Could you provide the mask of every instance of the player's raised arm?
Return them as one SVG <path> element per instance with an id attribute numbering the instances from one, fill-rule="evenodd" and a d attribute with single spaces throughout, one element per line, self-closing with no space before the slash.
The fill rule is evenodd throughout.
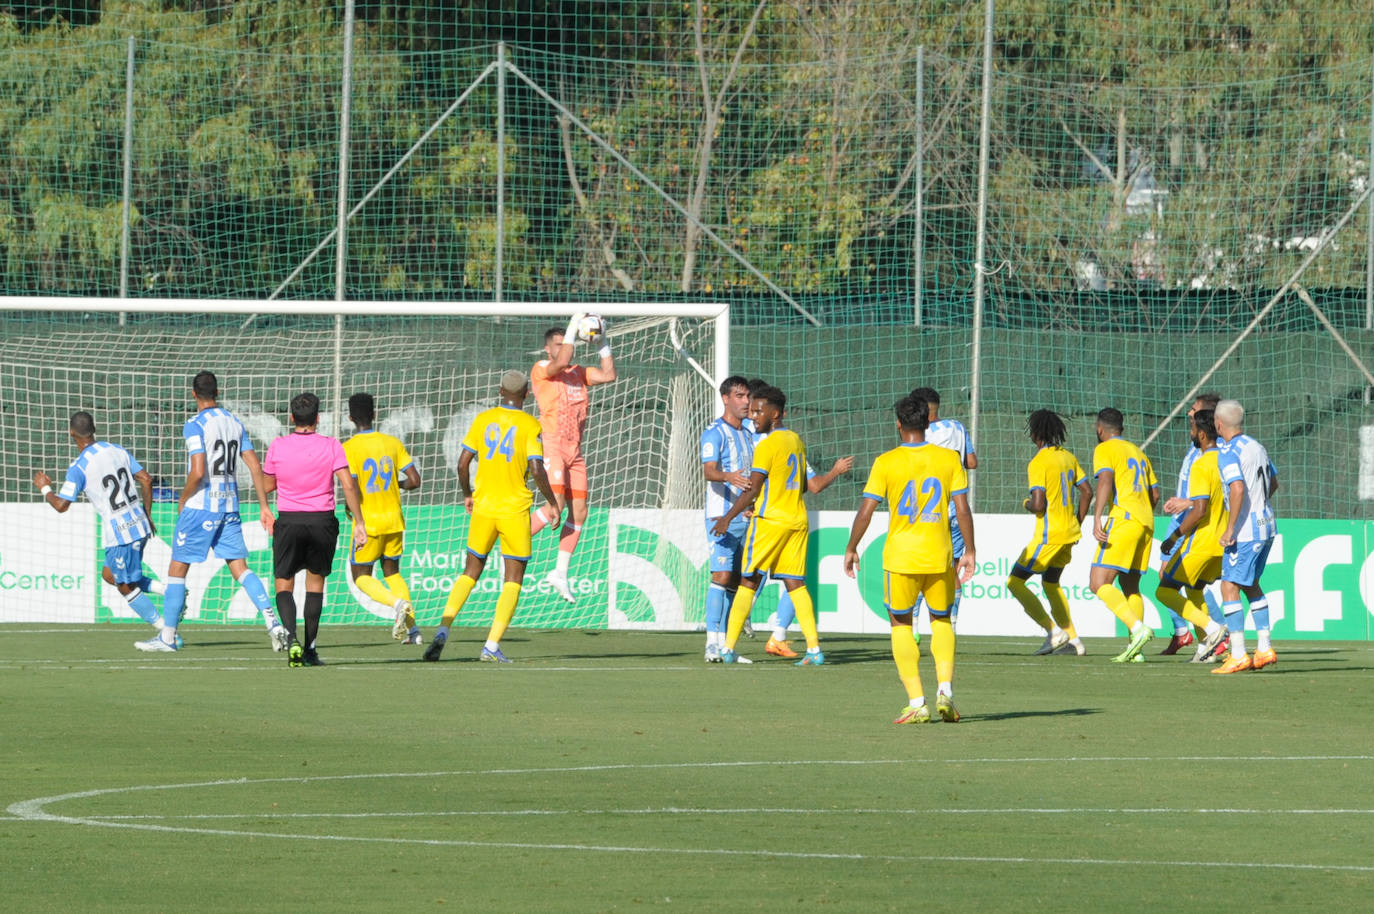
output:
<path id="1" fill-rule="evenodd" d="M 599 366 L 587 368 L 587 383 L 589 387 L 612 382 L 616 380 L 618 376 L 610 345 L 604 327 L 588 341 L 590 345 L 597 348 L 600 361 Z"/>
<path id="2" fill-rule="evenodd" d="M 44 471 L 35 471 L 32 478 L 34 484 L 39 490 L 44 501 L 58 513 L 65 513 L 70 506 L 71 502 L 58 496 L 52 489 L 51 478 Z"/>
<path id="3" fill-rule="evenodd" d="M 850 537 L 846 547 L 844 558 L 844 568 L 846 575 L 855 579 L 859 566 L 858 546 L 867 530 L 879 503 L 876 499 L 866 496 L 861 499 L 860 506 L 851 527 Z"/>
<path id="4" fill-rule="evenodd" d="M 854 459 L 852 455 L 847 455 L 836 460 L 829 471 L 825 474 L 808 478 L 807 483 L 808 494 L 819 494 L 835 482 L 838 477 L 851 471 L 854 464 Z"/>
<path id="5" fill-rule="evenodd" d="M 550 356 L 549 362 L 544 368 L 544 372 L 547 377 L 554 377 L 571 366 L 574 356 L 574 346 L 579 325 L 585 316 L 585 312 L 578 312 L 573 314 L 557 348 Z"/>

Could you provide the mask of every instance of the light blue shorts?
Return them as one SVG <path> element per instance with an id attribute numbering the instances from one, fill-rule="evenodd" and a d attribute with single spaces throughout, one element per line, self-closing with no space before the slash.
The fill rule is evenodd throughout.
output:
<path id="1" fill-rule="evenodd" d="M 743 535 L 747 527 L 747 522 L 742 522 L 737 518 L 731 525 L 725 534 L 719 536 L 715 535 L 712 529 L 716 519 L 707 519 L 705 526 L 709 545 L 709 569 L 710 573 L 723 572 L 737 573 L 742 568 Z"/>
<path id="2" fill-rule="evenodd" d="M 141 581 L 144 576 L 142 564 L 143 551 L 147 542 L 146 537 L 133 543 L 106 547 L 104 551 L 105 557 L 104 565 L 112 571 L 116 584 L 135 584 Z"/>
<path id="3" fill-rule="evenodd" d="M 1237 584 L 1243 587 L 1257 584 L 1264 570 L 1273 542 L 1272 538 L 1261 541 L 1238 542 L 1226 548 L 1223 556 L 1221 580 Z"/>
<path id="4" fill-rule="evenodd" d="M 248 553 L 242 533 L 240 516 L 238 512 L 227 513 L 215 512 L 199 509 L 183 509 L 177 519 L 171 557 L 173 561 L 191 564 L 206 561 L 212 548 L 219 559 L 228 560 L 247 558 Z"/>

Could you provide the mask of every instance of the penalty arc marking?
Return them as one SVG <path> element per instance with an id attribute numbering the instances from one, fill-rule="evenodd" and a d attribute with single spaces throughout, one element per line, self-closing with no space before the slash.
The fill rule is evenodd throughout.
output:
<path id="1" fill-rule="evenodd" d="M 169 833 L 307 841 L 554 851 L 560 850 L 590 853 L 681 855 L 829 860 L 866 860 L 886 862 L 1012 863 L 1093 866 L 1139 866 L 1168 867 L 1188 865 L 1220 869 L 1353 872 L 1374 874 L 1374 865 L 1247 861 L 1173 861 L 1153 859 L 1138 860 L 1077 857 L 992 856 L 802 852 L 762 848 L 702 848 L 404 838 L 326 834 L 287 834 L 250 830 L 166 825 L 133 819 L 63 815 L 48 811 L 47 806 L 81 799 L 118 794 L 268 784 L 302 784 L 327 781 L 575 773 L 622 770 L 802 766 L 854 766 L 908 764 L 909 759 L 884 760 L 808 760 L 599 765 L 544 768 L 401 772 L 250 779 L 242 778 L 178 784 L 139 785 L 82 791 L 16 802 L 8 807 L 9 814 L 24 820 Z M 1265 761 L 1269 762 L 1374 761 L 1374 756 L 1347 756 L 1238 757 L 1129 759 L 1141 761 Z M 1118 762 L 1128 759 L 1107 757 L 1081 758 L 984 758 L 929 760 L 943 764 Z M 1317 812 L 1365 814 L 1369 809 L 1291 811 L 1306 814 Z M 696 811 L 664 809 L 663 813 Z M 343 813 L 340 818 L 358 816 Z"/>

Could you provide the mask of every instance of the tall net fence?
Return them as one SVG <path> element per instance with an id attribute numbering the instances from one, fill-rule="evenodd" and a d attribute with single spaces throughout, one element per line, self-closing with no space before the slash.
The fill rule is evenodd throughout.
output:
<path id="1" fill-rule="evenodd" d="M 464 564 L 468 520 L 456 475 L 464 438 L 478 413 L 495 405 L 503 371 L 528 371 L 546 355 L 542 346 L 550 317 L 346 317 L 338 328 L 333 318 L 192 314 L 90 314 L 27 319 L 14 313 L 0 317 L 7 348 L 0 375 L 0 503 L 33 502 L 32 472 L 45 470 L 59 484 L 76 453 L 66 430 L 71 412 L 82 408 L 94 414 L 99 438 L 125 446 L 154 479 L 154 520 L 160 529 L 145 558 L 158 575 L 164 573 L 187 459 L 181 426 L 195 410 L 189 381 L 209 365 L 218 375 L 221 404 L 242 420 L 260 458 L 274 439 L 291 431 L 289 401 L 304 390 L 321 396 L 320 431 L 346 440 L 356 431 L 346 405 L 352 393 L 371 392 L 377 404 L 376 429 L 401 439 L 422 476 L 421 489 L 404 497 L 408 573 L 423 622 L 437 619 L 449 586 Z M 557 555 L 557 533 L 536 536 L 530 592 L 521 603 L 525 626 L 607 626 L 608 555 L 614 551 L 662 573 L 621 575 L 627 589 L 612 607 L 622 624 L 654 621 L 653 603 L 698 601 L 706 582 L 696 571 L 700 559 L 673 546 L 701 536 L 698 436 L 715 415 L 719 397 L 706 375 L 715 372 L 713 320 L 626 316 L 607 326 L 620 378 L 587 392 L 592 405 L 583 441 L 595 513 L 585 527 L 575 583 L 586 582 L 581 608 L 537 585 Z M 209 600 L 202 585 L 193 586 L 192 618 L 210 622 L 235 618 L 235 599 L 249 619 L 254 612 L 224 578 Z M 249 549 L 262 559 L 267 538 L 258 525 L 251 475 L 241 462 L 238 474 Z M 336 598 L 330 613 L 343 622 L 391 615 L 356 592 L 358 605 Z M 90 523 L 60 523 L 59 551 L 71 553 L 93 538 Z M 462 616 L 465 626 L 490 623 L 489 601 Z M 662 615 L 657 627 L 681 627 L 684 615 Z M 337 580 L 344 581 L 345 551 L 336 556 Z M 481 453 L 471 475 L 480 486 Z M 499 586 L 499 575 L 488 575 L 484 587 Z M 610 508 L 629 522 L 611 524 Z M 697 366 L 687 365 L 680 353 L 691 353 Z"/>
<path id="2" fill-rule="evenodd" d="M 822 460 L 852 452 L 863 465 L 890 443 L 890 402 L 917 384 L 941 390 L 945 413 L 976 427 L 978 510 L 1014 511 L 1022 498 L 1026 413 L 1048 405 L 1070 417 L 1070 445 L 1087 460 L 1096 409 L 1116 405 L 1167 479 L 1187 446 L 1177 406 L 1198 383 L 1246 404 L 1248 430 L 1268 443 L 1284 477 L 1283 512 L 1322 518 L 1371 516 L 1359 431 L 1372 423 L 1366 371 L 1374 319 L 1370 207 L 1374 42 L 1366 6 L 1349 0 L 1294 3 L 999 2 L 992 17 L 986 168 L 982 162 L 984 3 L 827 2 L 359 3 L 352 43 L 344 210 L 350 211 L 343 258 L 337 252 L 346 7 L 293 0 L 61 1 L 12 5 L 0 21 L 0 238 L 4 294 L 206 298 L 482 300 L 729 300 L 735 327 L 731 368 L 787 388 L 793 421 Z M 818 507 L 849 507 L 854 486 L 836 486 L 813 501 Z"/>

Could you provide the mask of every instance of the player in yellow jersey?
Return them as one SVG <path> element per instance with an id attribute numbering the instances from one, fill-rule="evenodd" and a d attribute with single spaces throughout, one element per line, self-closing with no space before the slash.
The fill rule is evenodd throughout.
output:
<path id="1" fill-rule="evenodd" d="M 899 446 L 878 456 L 866 482 L 860 507 L 852 526 L 844 560 L 845 574 L 856 578 L 859 565 L 858 547 L 879 504 L 885 501 L 889 512 L 888 532 L 883 551 L 884 595 L 891 626 L 891 647 L 898 674 L 908 696 L 908 705 L 893 722 L 899 724 L 927 723 L 931 720 L 919 674 L 920 647 L 913 635 L 914 611 L 922 597 L 928 607 L 931 626 L 931 650 L 937 673 L 936 713 L 947 723 L 961 719 L 953 701 L 955 637 L 951 614 L 957 587 L 972 578 L 976 563 L 973 521 L 967 501 L 968 477 L 960 453 L 926 442 L 924 434 L 929 424 L 929 406 L 922 397 L 912 394 L 895 405 Z M 952 506 L 965 547 L 956 567 L 948 512 Z"/>
<path id="2" fill-rule="evenodd" d="M 1203 588 L 1220 577 L 1224 550 L 1220 540 L 1228 524 L 1226 493 L 1218 463 L 1217 434 L 1213 410 L 1201 409 L 1190 416 L 1191 441 L 1200 452 L 1189 468 L 1187 496 L 1192 505 L 1161 544 L 1161 553 L 1166 556 L 1160 567 L 1160 583 L 1155 594 L 1156 599 L 1205 633 L 1200 653 L 1211 653 L 1228 635 L 1226 628 L 1210 618 L 1204 606 Z"/>
<path id="3" fill-rule="evenodd" d="M 731 606 L 721 661 L 725 663 L 753 663 L 734 651 L 764 574 L 782 581 L 791 599 L 808 648 L 796 666 L 813 666 L 825 663 L 819 645 L 814 605 L 805 585 L 806 552 L 810 526 L 804 501 L 807 462 L 804 443 L 794 431 L 781 427 L 786 407 L 786 396 L 776 387 L 764 386 L 751 394 L 750 417 L 757 433 L 765 436 L 754 448 L 749 483 L 726 514 L 715 520 L 713 531 L 718 537 L 726 534 L 733 519 L 752 507 L 754 511 L 745 534 L 742 578 Z"/>
<path id="4" fill-rule="evenodd" d="M 1153 537 L 1153 508 L 1159 498 L 1159 486 L 1152 465 L 1141 449 L 1122 437 L 1124 421 L 1120 411 L 1107 406 L 1098 413 L 1096 431 L 1099 443 L 1093 454 L 1093 470 L 1096 481 L 1093 536 L 1099 544 L 1090 574 L 1090 588 L 1130 630 L 1130 640 L 1125 651 L 1113 658 L 1113 663 L 1135 660 L 1154 633 L 1143 621 L 1144 603 L 1139 591 L 1140 578 L 1148 563 Z M 1112 585 L 1119 579 L 1120 589 Z"/>
<path id="5" fill-rule="evenodd" d="M 493 545 L 499 540 L 506 575 L 490 631 L 479 657 L 480 661 L 509 663 L 499 643 L 514 615 L 531 551 L 530 513 L 533 497 L 525 479 L 528 473 L 547 502 L 549 526 L 556 529 L 561 521 L 561 512 L 543 466 L 543 452 L 540 423 L 522 409 L 529 392 L 529 380 L 521 371 L 507 370 L 501 377 L 499 405 L 477 414 L 463 439 L 457 471 L 466 509 L 470 515 L 465 572 L 455 580 L 439 626 L 423 660 L 437 662 L 446 643 L 452 623 L 465 604 L 483 570 Z M 475 459 L 480 466 L 475 493 L 471 481 L 471 465 Z"/>
<path id="6" fill-rule="evenodd" d="M 1038 450 L 1027 466 L 1029 493 L 1022 506 L 1036 517 L 1032 538 L 1017 560 L 1007 581 L 1007 587 L 1026 612 L 1046 633 L 1045 641 L 1034 654 L 1062 653 L 1083 656 L 1085 648 L 1074 627 L 1066 597 L 1059 583 L 1075 543 L 1081 539 L 1081 527 L 1092 500 L 1093 492 L 1076 457 L 1063 447 L 1067 432 L 1062 418 L 1052 410 L 1042 409 L 1029 414 L 1026 431 Z M 1043 590 L 1051 611 L 1047 614 L 1038 597 L 1028 588 L 1028 579 L 1035 574 L 1041 575 Z"/>
<path id="7" fill-rule="evenodd" d="M 402 442 L 393 436 L 374 430 L 375 400 L 371 393 L 355 393 L 348 400 L 350 418 L 357 430 L 343 446 L 351 473 L 359 488 L 367 542 L 352 551 L 350 568 L 352 579 L 362 593 L 395 613 L 393 637 L 408 644 L 421 644 L 421 633 L 416 623 L 408 587 L 400 572 L 399 561 L 403 551 L 405 523 L 401 507 L 400 491 L 417 491 L 421 484 L 420 474 Z M 380 559 L 385 583 L 373 575 L 373 567 Z"/>

